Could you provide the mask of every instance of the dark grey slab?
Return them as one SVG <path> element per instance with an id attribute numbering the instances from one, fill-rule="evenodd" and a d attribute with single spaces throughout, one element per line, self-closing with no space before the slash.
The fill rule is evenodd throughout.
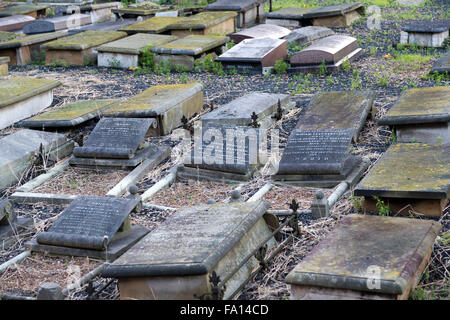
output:
<path id="1" fill-rule="evenodd" d="M 48 231 L 39 233 L 36 239 L 37 243 L 44 245 L 60 246 L 67 247 L 102 251 L 107 249 L 113 238 L 127 219 L 130 213 L 140 201 L 139 199 L 131 198 L 126 199 L 110 197 L 82 196 L 78 196 L 75 200 L 71 202 L 61 215 Z"/>
<path id="2" fill-rule="evenodd" d="M 310 12 L 315 9 L 311 8 L 295 7 L 287 7 L 285 8 L 279 9 L 279 10 L 267 13 L 266 16 L 267 18 L 272 19 L 294 20 L 298 20 L 299 21 L 303 20 L 304 16 L 304 14 Z"/>
<path id="3" fill-rule="evenodd" d="M 448 20 L 424 20 L 416 21 L 409 23 L 401 28 L 401 30 L 406 32 L 425 33 L 439 33 L 447 31 L 450 29 L 450 19 L 446 19 Z"/>
<path id="4" fill-rule="evenodd" d="M 431 73 L 436 73 L 434 72 L 441 73 L 450 73 L 450 51 L 447 52 L 435 62 L 432 68 Z"/>
<path id="5" fill-rule="evenodd" d="M 10 199 L 6 198 L 8 199 L 0 200 L 0 226 L 7 225 L 8 225 L 15 222 L 16 218 L 16 217 L 13 210 L 13 203 Z"/>
<path id="6" fill-rule="evenodd" d="M 263 5 L 268 0 L 219 0 L 215 2 L 208 4 L 205 9 L 207 11 L 233 11 L 244 12 L 249 10 L 259 5 Z"/>
<path id="7" fill-rule="evenodd" d="M 76 147 L 73 152 L 75 157 L 84 158 L 123 159 L 129 159 L 133 158 L 144 139 L 151 126 L 157 120 L 146 118 L 102 118 L 97 124 L 82 147 Z"/>
<path id="8" fill-rule="evenodd" d="M 91 16 L 90 14 L 72 14 L 74 15 L 62 16 L 41 20 L 37 20 L 26 25 L 23 29 L 23 33 L 28 34 L 35 34 L 53 32 L 61 30 L 78 28 L 85 25 L 92 23 Z"/>
<path id="9" fill-rule="evenodd" d="M 363 12 L 364 10 L 364 6 L 362 3 L 358 2 L 356 3 L 350 3 L 328 6 L 327 6 L 313 10 L 309 12 L 304 14 L 304 18 L 317 18 L 330 16 L 343 15 L 351 11 L 357 10 Z"/>
<path id="10" fill-rule="evenodd" d="M 68 32 L 68 36 L 78 33 L 86 31 L 117 31 L 124 27 L 128 26 L 132 24 L 136 23 L 136 19 L 119 19 L 116 21 L 112 21 L 102 22 L 85 26 L 75 29 L 70 29 Z"/>
<path id="11" fill-rule="evenodd" d="M 13 245 L 17 242 L 17 235 L 27 231 L 31 231 L 34 227 L 34 220 L 31 218 L 18 218 L 10 224 L 4 225 L 0 225 L 0 248 L 4 250 L 5 249 Z"/>

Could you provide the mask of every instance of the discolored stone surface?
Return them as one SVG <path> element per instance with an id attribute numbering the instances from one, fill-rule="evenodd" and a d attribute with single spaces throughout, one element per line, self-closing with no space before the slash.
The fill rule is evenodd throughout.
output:
<path id="1" fill-rule="evenodd" d="M 112 99 L 110 100 L 82 100 L 67 105 L 61 108 L 43 113 L 26 120 L 20 122 L 20 127 L 37 128 L 48 128 L 71 127 L 82 123 L 101 115 L 103 110 L 107 109 L 118 103 L 120 101 Z"/>
<path id="2" fill-rule="evenodd" d="M 329 36 L 334 35 L 334 31 L 330 29 L 325 27 L 315 26 L 308 26 L 292 30 L 290 34 L 284 37 L 289 43 L 293 43 L 298 46 L 304 46 L 312 44 L 316 41 Z"/>
<path id="3" fill-rule="evenodd" d="M 69 35 L 71 35 L 82 32 L 89 31 L 116 31 L 127 26 L 134 24 L 137 21 L 134 19 L 119 19 L 115 21 L 110 21 L 100 22 L 93 24 L 84 26 L 80 28 L 74 29 L 70 29 L 68 32 Z"/>
<path id="4" fill-rule="evenodd" d="M 267 0 L 243 0 L 245 1 L 237 0 L 220 0 L 210 4 L 204 9 L 207 11 L 234 11 L 238 13 L 236 17 L 236 26 L 239 28 L 244 28 L 248 25 L 252 25 L 261 21 L 265 14 L 264 11 L 264 3 L 267 3 Z"/>
<path id="5" fill-rule="evenodd" d="M 364 5 L 359 2 L 355 3 L 348 3 L 323 7 L 315 9 L 311 11 L 304 14 L 304 18 L 310 19 L 313 18 L 319 18 L 332 16 L 343 15 L 352 11 L 357 11 L 364 12 Z"/>
<path id="6" fill-rule="evenodd" d="M 184 55 L 189 55 L 194 56 L 199 55 L 205 52 L 215 48 L 220 47 L 228 41 L 228 37 L 224 36 L 208 36 L 192 35 L 184 38 L 161 45 L 155 47 L 150 51 L 161 54 Z"/>
<path id="7" fill-rule="evenodd" d="M 291 299 L 407 299 L 409 294 L 419 280 L 431 254 L 434 242 L 441 228 L 439 223 L 431 221 L 412 219 L 362 215 L 350 215 L 343 218 L 325 239 L 320 242 L 286 278 L 286 282 L 291 285 Z"/>
<path id="8" fill-rule="evenodd" d="M 0 17 L 5 17 L 19 15 L 28 15 L 34 18 L 36 18 L 41 15 L 45 15 L 45 10 L 50 7 L 47 5 L 22 4 L 21 4 L 19 5 L 15 5 L 9 6 L 1 10 L 0 11 Z"/>
<path id="9" fill-rule="evenodd" d="M 8 41 L 0 42 L 0 50 L 6 49 L 17 48 L 19 47 L 33 45 L 46 42 L 63 37 L 68 33 L 64 31 L 48 33 L 43 34 L 31 35 L 22 37 L 18 37 L 14 39 Z"/>
<path id="10" fill-rule="evenodd" d="M 236 43 L 238 43 L 245 39 L 262 38 L 267 38 L 280 39 L 290 34 L 291 31 L 288 29 L 277 25 L 267 24 L 260 24 L 255 26 L 235 33 L 230 36 L 231 40 L 232 40 Z"/>
<path id="11" fill-rule="evenodd" d="M 192 16 L 187 17 L 183 17 L 180 19 L 175 21 L 170 25 L 169 29 L 172 30 L 207 29 L 224 22 L 232 18 L 234 19 L 238 13 L 231 11 L 222 11 L 214 12 L 208 11 L 206 12 L 202 12 Z"/>
<path id="12" fill-rule="evenodd" d="M 31 17 L 27 15 L 15 15 L 13 16 L 12 16 L 0 18 L 0 31 L 10 31 L 19 30 L 29 23 L 35 21 L 35 18 Z"/>
<path id="13" fill-rule="evenodd" d="M 448 20 L 421 20 L 412 22 L 407 24 L 400 29 L 403 31 L 417 33 L 415 32 L 422 33 L 440 33 L 445 31 L 449 31 L 450 27 L 450 19 L 446 19 Z"/>
<path id="14" fill-rule="evenodd" d="M 170 25 L 181 19 L 181 17 L 154 17 L 144 21 L 124 27 L 119 30 L 124 31 L 129 34 L 140 33 L 162 33 L 168 30 Z"/>
<path id="15" fill-rule="evenodd" d="M 23 29 L 23 33 L 28 34 L 35 34 L 51 32 L 68 29 L 78 28 L 84 25 L 91 24 L 92 22 L 91 16 L 88 14 L 75 14 L 69 15 L 56 17 L 47 19 L 37 20 L 26 25 Z"/>
<path id="16" fill-rule="evenodd" d="M 146 34 L 141 34 L 139 33 L 122 39 L 105 44 L 97 48 L 97 51 L 102 52 L 124 53 L 127 54 L 138 54 L 149 46 L 152 47 L 160 46 L 178 39 L 176 37 L 168 35 Z"/>
<path id="17" fill-rule="evenodd" d="M 25 36 L 17 33 L 12 32 L 0 31 L 0 43 L 24 37 Z"/>
<path id="18" fill-rule="evenodd" d="M 450 74 L 450 51 L 449 51 L 446 53 L 436 61 L 432 68 L 431 73 L 436 73 L 434 72 L 440 73 L 444 73 L 449 72 Z"/>
<path id="19" fill-rule="evenodd" d="M 41 46 L 42 49 L 51 50 L 71 50 L 80 51 L 99 46 L 106 43 L 126 37 L 127 34 L 125 32 L 115 31 L 86 31 L 81 33 L 67 37 L 56 40 L 45 44 Z"/>
<path id="20" fill-rule="evenodd" d="M 292 20 L 296 20 L 300 21 L 303 20 L 305 14 L 314 10 L 314 8 L 292 7 L 287 7 L 271 12 L 267 13 L 266 15 L 268 19 L 281 19 Z"/>
<path id="21" fill-rule="evenodd" d="M 0 57 L 0 76 L 8 76 L 8 63 L 10 62 L 10 58 L 8 57 Z"/>

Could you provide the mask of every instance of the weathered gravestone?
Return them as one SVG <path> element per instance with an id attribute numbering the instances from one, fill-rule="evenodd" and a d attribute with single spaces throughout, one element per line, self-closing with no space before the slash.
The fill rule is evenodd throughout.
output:
<path id="1" fill-rule="evenodd" d="M 406 300 L 420 279 L 422 274 L 426 267 L 433 249 L 433 244 L 441 228 L 438 222 L 424 220 L 362 215 L 349 215 L 342 219 L 331 233 L 314 248 L 287 276 L 286 281 L 291 287 L 291 300 L 322 300 L 399 299 Z"/>
<path id="2" fill-rule="evenodd" d="M 155 17 L 177 17 L 179 16 L 179 12 L 178 10 L 174 10 L 172 11 L 167 11 L 159 12 L 155 13 Z"/>
<path id="3" fill-rule="evenodd" d="M 105 111 L 103 116 L 110 117 L 150 118 L 156 118 L 161 135 L 168 135 L 173 129 L 182 125 L 181 120 L 183 116 L 188 119 L 196 113 L 201 111 L 203 107 L 203 85 L 199 83 L 189 83 L 187 84 L 165 85 L 154 86 L 147 89 L 141 93 Z"/>
<path id="4" fill-rule="evenodd" d="M 0 201 L 0 247 L 2 250 L 12 245 L 14 241 L 14 236 L 16 236 L 23 231 L 32 228 L 33 224 L 33 218 L 17 218 L 13 208 L 13 202 L 8 199 L 4 199 Z"/>
<path id="5" fill-rule="evenodd" d="M 64 135 L 55 133 L 46 132 L 24 129 L 0 139 L 0 150 L 3 150 L 0 154 L 0 191 L 13 185 L 19 181 L 26 170 L 35 162 L 36 158 L 43 157 L 47 158 L 53 161 L 59 159 L 63 158 L 72 153 L 74 145 L 73 141 L 68 141 Z"/>
<path id="6" fill-rule="evenodd" d="M 120 17 L 127 18 L 132 18 L 143 17 L 147 18 L 152 17 L 158 12 L 167 10 L 167 8 L 163 8 L 157 7 L 153 8 L 131 7 L 130 6 L 126 8 L 111 9 L 113 13 Z"/>
<path id="7" fill-rule="evenodd" d="M 31 128 L 41 128 L 39 129 L 51 128 L 74 127 L 87 121 L 101 116 L 103 111 L 113 106 L 119 102 L 119 100 L 110 99 L 112 100 L 82 100 L 66 105 L 61 108 L 42 113 L 31 118 L 21 121 L 17 126 Z"/>
<path id="8" fill-rule="evenodd" d="M 355 3 L 347 3 L 336 5 L 329 6 L 318 8 L 306 13 L 303 15 L 304 19 L 311 20 L 312 25 L 316 26 L 335 27 L 345 27 L 349 26 L 354 22 L 359 19 L 360 19 L 365 9 L 363 4 L 359 2 Z"/>
<path id="9" fill-rule="evenodd" d="M 274 66 L 276 61 L 287 57 L 287 41 L 285 40 L 268 38 L 257 38 L 244 40 L 231 48 L 217 58 L 216 61 L 221 62 L 225 69 L 237 69 L 238 72 L 261 73 L 269 72 Z"/>
<path id="10" fill-rule="evenodd" d="M 23 38 L 24 36 L 24 35 L 17 33 L 14 32 L 0 31 L 0 43 L 16 39 Z"/>
<path id="11" fill-rule="evenodd" d="M 43 34 L 31 35 L 23 37 L 18 37 L 14 39 L 6 41 L 0 42 L 0 56 L 10 56 L 10 65 L 22 65 L 30 63 L 32 60 L 32 56 L 36 54 L 38 55 L 41 54 L 40 46 L 45 43 L 63 37 L 67 35 L 67 31 L 62 31 L 58 32 L 48 33 Z"/>
<path id="12" fill-rule="evenodd" d="M 388 125 L 395 128 L 398 142 L 414 142 L 431 144 L 450 143 L 450 131 L 449 127 L 450 117 L 450 86 L 446 87 L 418 88 L 405 91 L 391 109 L 378 122 L 379 125 Z"/>
<path id="13" fill-rule="evenodd" d="M 264 17 L 264 4 L 269 1 L 265 0 L 219 0 L 210 4 L 204 9 L 207 11 L 234 11 L 238 13 L 236 17 L 236 27 L 240 28 L 244 28 L 261 22 Z"/>
<path id="14" fill-rule="evenodd" d="M 315 26 L 308 26 L 292 30 L 292 32 L 288 35 L 282 38 L 293 44 L 297 46 L 308 46 L 316 42 L 316 41 L 329 36 L 334 35 L 334 31 L 330 29 L 325 27 Z"/>
<path id="15" fill-rule="evenodd" d="M 8 57 L 0 57 L 0 76 L 7 76 L 8 74 L 8 63 L 10 62 L 10 58 Z"/>
<path id="16" fill-rule="evenodd" d="M 70 165 L 93 166 L 134 167 L 138 165 L 148 158 L 152 158 L 160 162 L 167 157 L 167 148 L 159 147 L 146 143 L 145 137 L 156 129 L 156 120 L 148 118 L 102 118 L 98 123 L 82 147 L 75 147 L 73 154 L 74 155 L 69 161 Z"/>
<path id="17" fill-rule="evenodd" d="M 253 92 L 233 100 L 229 103 L 222 106 L 204 115 L 200 119 L 203 126 L 214 123 L 218 125 L 239 126 L 249 126 L 252 122 L 252 115 L 254 112 L 257 116 L 257 120 L 260 128 L 267 128 L 275 121 L 281 119 L 281 114 L 289 112 L 295 106 L 295 102 L 291 101 L 289 95 L 283 94 L 273 94 L 257 92 Z M 279 106 L 281 110 L 280 118 L 276 116 L 280 113 Z"/>
<path id="18" fill-rule="evenodd" d="M 450 51 L 447 51 L 443 56 L 438 59 L 437 60 L 434 64 L 431 71 L 432 74 L 436 73 L 450 73 Z"/>
<path id="19" fill-rule="evenodd" d="M 6 17 L 20 15 L 27 15 L 36 18 L 47 15 L 46 14 L 46 9 L 50 7 L 51 6 L 45 5 L 23 4 L 19 4 L 21 5 L 12 5 L 0 10 L 0 17 Z"/>
<path id="20" fill-rule="evenodd" d="M 35 21 L 35 18 L 31 17 L 27 15 L 15 15 L 17 16 L 13 16 L 0 18 L 0 31 L 9 31 L 20 30 L 29 23 Z"/>
<path id="21" fill-rule="evenodd" d="M 203 205 L 180 210 L 136 244 L 127 252 L 103 271 L 102 277 L 117 278 L 121 299 L 167 300 L 186 299 L 228 299 L 250 276 L 259 265 L 258 260 L 253 256 L 245 263 L 245 257 L 262 245 L 268 238 L 267 247 L 269 251 L 276 243 L 264 219 L 264 215 L 269 207 L 266 202 L 249 202 L 245 203 L 234 203 Z M 230 279 L 224 283 L 226 287 L 216 288 L 217 283 L 225 279 Z"/>
<path id="22" fill-rule="evenodd" d="M 169 30 L 169 26 L 173 23 L 180 20 L 182 17 L 155 17 L 121 28 L 120 30 L 129 33 L 127 34 L 144 33 L 150 33 L 154 34 L 165 33 Z"/>
<path id="23" fill-rule="evenodd" d="M 0 130 L 11 125 L 18 121 L 35 114 L 49 106 L 50 106 L 53 101 L 53 89 L 61 85 L 61 82 L 50 79 L 29 78 L 21 77 L 17 77 L 0 81 Z"/>
<path id="24" fill-rule="evenodd" d="M 108 2 L 106 3 L 100 3 L 81 5 L 79 8 L 81 13 L 87 13 L 91 16 L 92 23 L 96 23 L 103 22 L 111 20 L 115 18 L 112 12 L 113 9 L 122 8 L 122 2 Z M 71 14 L 78 12 L 76 11 Z"/>
<path id="25" fill-rule="evenodd" d="M 267 24 L 272 24 L 281 26 L 289 28 L 296 28 L 304 24 L 304 14 L 311 12 L 315 8 L 291 7 L 287 7 L 266 14 L 267 18 L 266 21 Z"/>
<path id="26" fill-rule="evenodd" d="M 91 16 L 88 14 L 72 14 L 74 15 L 69 15 L 37 20 L 26 25 L 23 29 L 23 33 L 28 34 L 35 34 L 52 32 L 69 29 L 79 28 L 82 26 L 87 25 L 92 23 Z"/>
<path id="27" fill-rule="evenodd" d="M 260 24 L 250 28 L 234 33 L 229 37 L 236 43 L 238 43 L 245 39 L 263 38 L 267 38 L 280 39 L 290 34 L 291 31 L 288 29 L 280 26 L 267 24 Z"/>
<path id="28" fill-rule="evenodd" d="M 150 47 L 152 48 L 178 39 L 176 37 L 167 35 L 147 34 L 136 34 L 131 36 L 112 42 L 103 45 L 97 48 L 98 54 L 98 66 L 128 68 L 138 66 L 139 55 L 146 49 Z"/>
<path id="29" fill-rule="evenodd" d="M 138 205 L 141 199 L 133 198 L 125 198 L 82 196 L 78 196 L 63 212 L 48 231 L 39 233 L 36 238 L 25 244 L 33 252 L 45 252 L 58 255 L 79 256 L 86 256 L 99 259 L 114 260 L 148 233 L 147 229 L 141 226 L 130 224 L 129 215 Z"/>
<path id="30" fill-rule="evenodd" d="M 364 196 L 363 210 L 378 212 L 377 200 L 372 197 L 377 197 L 389 207 L 393 214 L 408 214 L 412 211 L 429 216 L 441 216 L 449 198 L 450 190 L 450 144 L 433 145 L 410 143 L 399 143 L 389 147 L 355 189 L 354 196 Z"/>
<path id="31" fill-rule="evenodd" d="M 446 39 L 449 35 L 450 23 L 450 19 L 446 20 L 436 20 L 438 21 L 426 20 L 418 21 L 410 23 L 403 27 L 402 28 L 400 36 L 400 44 L 415 44 L 419 46 L 430 47 L 441 47 Z"/>
<path id="32" fill-rule="evenodd" d="M 219 35 L 226 35 L 235 32 L 235 18 L 238 13 L 231 11 L 205 11 L 192 16 L 182 18 L 170 24 L 168 28 L 170 31 L 171 35 L 181 38 L 190 35 L 206 35 L 210 34 Z"/>
<path id="33" fill-rule="evenodd" d="M 151 49 L 152 52 L 157 53 L 154 58 L 155 64 L 170 63 L 172 67 L 179 68 L 189 71 L 194 70 L 195 62 L 200 59 L 204 58 L 207 54 L 211 54 L 215 57 L 221 54 L 224 50 L 224 45 L 228 42 L 229 38 L 225 36 L 211 36 L 191 35 L 168 43 L 157 46 Z"/>
<path id="34" fill-rule="evenodd" d="M 290 57 L 290 62 L 291 66 L 288 70 L 288 72 L 305 72 L 303 73 L 320 71 L 324 66 L 327 70 L 332 72 L 339 71 L 344 61 L 347 60 L 351 62 L 357 59 L 362 54 L 362 49 L 358 47 L 357 39 L 349 36 L 341 35 L 332 35 L 321 39 L 304 49 L 296 53 Z"/>
<path id="35" fill-rule="evenodd" d="M 46 51 L 46 64 L 50 64 L 54 63 L 74 65 L 84 65 L 97 62 L 97 52 L 95 51 L 96 47 L 106 43 L 126 37 L 127 33 L 116 31 L 86 31 L 47 43 L 40 47 Z"/>
<path id="36" fill-rule="evenodd" d="M 131 25 L 136 22 L 135 21 L 134 19 L 119 19 L 115 21 L 113 21 L 99 22 L 99 23 L 87 25 L 80 28 L 75 29 L 71 29 L 68 31 L 68 35 L 72 35 L 83 32 L 88 31 L 116 31 L 127 26 Z"/>

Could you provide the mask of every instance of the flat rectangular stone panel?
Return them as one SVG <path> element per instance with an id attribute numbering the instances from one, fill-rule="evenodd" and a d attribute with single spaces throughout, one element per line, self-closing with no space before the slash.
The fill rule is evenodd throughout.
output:
<path id="1" fill-rule="evenodd" d="M 19 15 L 31 15 L 35 18 L 37 17 L 36 12 L 45 14 L 45 9 L 49 8 L 49 6 L 47 5 L 22 4 L 21 4 L 19 5 L 15 5 L 9 6 L 1 10 L 0 11 L 0 17 L 3 17 Z"/>
<path id="2" fill-rule="evenodd" d="M 140 33 L 162 33 L 169 30 L 169 26 L 177 21 L 181 20 L 181 17 L 155 17 L 148 19 L 141 22 L 124 27 L 119 30 L 124 31 L 129 34 Z"/>
<path id="3" fill-rule="evenodd" d="M 434 221 L 363 215 L 348 215 L 342 219 L 326 238 L 319 243 L 289 274 L 285 282 L 291 285 L 291 299 L 326 299 L 347 298 L 370 299 L 379 294 L 397 298 L 407 299 L 409 293 L 419 280 L 430 256 L 434 242 L 441 228 L 440 224 Z M 326 288 L 335 290 L 321 293 L 310 288 Z M 362 292 L 359 297 L 351 292 Z"/>
<path id="4" fill-rule="evenodd" d="M 315 9 L 314 8 L 292 7 L 286 7 L 266 14 L 266 17 L 270 19 L 279 19 L 294 20 L 298 20 L 300 21 L 304 19 L 304 15 L 309 12 L 310 12 Z"/>
<path id="5" fill-rule="evenodd" d="M 55 32 L 40 34 L 21 37 L 8 41 L 0 42 L 0 50 L 10 49 L 39 44 L 39 43 L 43 43 L 57 39 L 63 37 L 67 35 L 67 31 L 58 31 L 60 32 Z"/>
<path id="6" fill-rule="evenodd" d="M 401 30 L 405 32 L 420 33 L 439 33 L 449 31 L 450 27 L 450 19 L 445 20 L 422 20 L 411 22 L 402 27 Z"/>
<path id="7" fill-rule="evenodd" d="M 39 233 L 37 237 L 37 243 L 42 244 L 98 250 L 103 250 L 107 249 L 108 245 L 124 223 L 131 211 L 135 208 L 139 201 L 138 199 L 132 198 L 99 197 L 95 196 L 78 196 L 63 212 L 48 231 Z"/>
<path id="8" fill-rule="evenodd" d="M 35 34 L 51 32 L 68 29 L 78 28 L 84 25 L 91 24 L 92 22 L 91 16 L 88 14 L 74 14 L 72 15 L 68 15 L 51 18 L 47 19 L 43 19 L 37 20 L 26 25 L 23 29 L 23 33 L 28 34 Z"/>
<path id="9" fill-rule="evenodd" d="M 80 28 L 75 29 L 71 29 L 68 31 L 68 35 L 72 35 L 83 32 L 88 31 L 116 31 L 122 28 L 130 25 L 136 22 L 135 21 L 134 19 L 119 19 L 115 21 L 110 21 L 100 22 L 93 24 L 84 26 Z"/>
<path id="10" fill-rule="evenodd" d="M 173 22 L 169 27 L 170 30 L 185 30 L 206 29 L 219 24 L 237 16 L 237 13 L 233 11 L 219 11 L 215 12 L 211 11 L 207 11 L 205 12 L 201 12 L 195 15 L 187 17 L 183 17 L 180 19 Z"/>
<path id="11" fill-rule="evenodd" d="M 292 30 L 292 32 L 288 35 L 283 38 L 290 43 L 294 43 L 295 45 L 302 46 L 309 45 L 320 39 L 333 35 L 334 35 L 334 31 L 329 28 L 318 26 L 308 26 Z"/>
<path id="12" fill-rule="evenodd" d="M 0 57 L 0 64 L 6 64 L 10 62 L 10 58 L 8 57 Z"/>
<path id="13" fill-rule="evenodd" d="M 74 156 L 84 158 L 129 159 L 133 158 L 151 126 L 156 121 L 153 119 L 148 119 L 142 118 L 138 119 L 132 118 L 102 118 L 97 124 L 82 147 L 76 147 L 74 150 Z"/>
<path id="14" fill-rule="evenodd" d="M 236 43 L 238 43 L 245 39 L 262 38 L 267 38 L 280 39 L 290 34 L 292 32 L 288 29 L 277 25 L 267 24 L 260 24 L 250 28 L 234 33 L 229 37 Z"/>
<path id="15" fill-rule="evenodd" d="M 177 17 L 179 16 L 179 12 L 178 10 L 175 10 L 171 11 L 164 11 L 155 13 L 155 17 Z"/>
<path id="16" fill-rule="evenodd" d="M 177 40 L 178 38 L 169 35 L 143 34 L 140 33 L 115 41 L 105 44 L 97 48 L 97 52 L 108 52 L 117 53 L 134 54 L 138 54 L 148 47 L 154 47 L 162 45 Z"/>
<path id="17" fill-rule="evenodd" d="M 157 53 L 163 54 L 182 55 L 189 55 L 194 56 L 199 55 L 205 52 L 223 45 L 230 39 L 225 36 L 210 36 L 192 35 L 184 38 L 180 39 L 161 45 L 155 47 L 150 51 Z"/>
<path id="18" fill-rule="evenodd" d="M 81 33 L 70 36 L 53 41 L 45 44 L 41 46 L 42 49 L 51 50 L 71 50 L 80 51 L 99 46 L 106 43 L 126 37 L 128 35 L 124 32 L 116 31 L 86 31 Z"/>
<path id="19" fill-rule="evenodd" d="M 323 60 L 327 64 L 332 64 L 337 62 L 357 49 L 358 49 L 358 44 L 357 39 L 349 36 L 341 35 L 333 35 L 321 39 L 315 42 L 315 43 L 291 56 L 290 61 L 291 64 L 297 65 L 320 64 Z"/>
<path id="20" fill-rule="evenodd" d="M 304 18 L 310 19 L 313 18 L 329 17 L 330 16 L 343 15 L 352 11 L 359 11 L 364 12 L 364 5 L 359 2 L 356 3 L 349 3 L 329 6 L 321 7 L 323 8 L 318 8 L 304 14 Z"/>
<path id="21" fill-rule="evenodd" d="M 16 16 L 12 16 L 0 18 L 0 31 L 8 31 L 19 30 L 29 23 L 30 23 L 36 20 L 32 17 L 27 15 L 14 15 Z"/>
<path id="22" fill-rule="evenodd" d="M 249 10 L 259 5 L 263 5 L 267 1 L 265 0 L 243 0 L 245 1 L 239 0 L 218 0 L 218 1 L 208 4 L 205 9 L 207 11 L 233 11 L 244 12 Z"/>
<path id="23" fill-rule="evenodd" d="M 81 100 L 67 105 L 61 108 L 43 113 L 26 120 L 22 121 L 18 124 L 22 127 L 35 128 L 51 128 L 70 127 L 75 126 L 101 115 L 103 110 L 108 109 L 120 101 L 118 100 L 113 99 L 109 100 Z"/>
<path id="24" fill-rule="evenodd" d="M 18 33 L 4 31 L 0 31 L 0 43 L 24 37 L 25 36 Z"/>
<path id="25" fill-rule="evenodd" d="M 450 73 L 450 51 L 448 51 L 435 62 L 432 68 L 431 73 L 436 73 L 434 72 L 441 73 L 446 73 L 446 72 Z"/>
<path id="26" fill-rule="evenodd" d="M 416 88 L 405 91 L 395 103 L 391 109 L 377 122 L 381 125 L 393 125 L 416 124 L 430 123 L 449 122 L 450 120 L 450 86 L 444 87 Z"/>
<path id="27" fill-rule="evenodd" d="M 391 198 L 445 199 L 449 197 L 450 183 L 450 163 L 449 159 L 450 155 L 450 144 L 429 145 L 414 143 L 399 143 L 392 145 L 386 151 L 354 190 L 354 195 L 368 197 L 375 196 Z"/>

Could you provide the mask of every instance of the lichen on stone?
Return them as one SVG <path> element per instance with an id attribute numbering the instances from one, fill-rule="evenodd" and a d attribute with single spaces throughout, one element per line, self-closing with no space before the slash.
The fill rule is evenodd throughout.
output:
<path id="1" fill-rule="evenodd" d="M 60 81 L 49 79 L 32 78 L 22 77 L 17 77 L 4 80 L 0 81 L 0 108 L 10 104 L 23 100 L 54 88 L 61 85 Z"/>
<path id="2" fill-rule="evenodd" d="M 86 31 L 70 36 L 59 39 L 45 44 L 40 47 L 44 49 L 59 50 L 83 50 L 94 47 L 113 41 L 126 37 L 128 35 L 124 32 L 116 31 Z"/>

